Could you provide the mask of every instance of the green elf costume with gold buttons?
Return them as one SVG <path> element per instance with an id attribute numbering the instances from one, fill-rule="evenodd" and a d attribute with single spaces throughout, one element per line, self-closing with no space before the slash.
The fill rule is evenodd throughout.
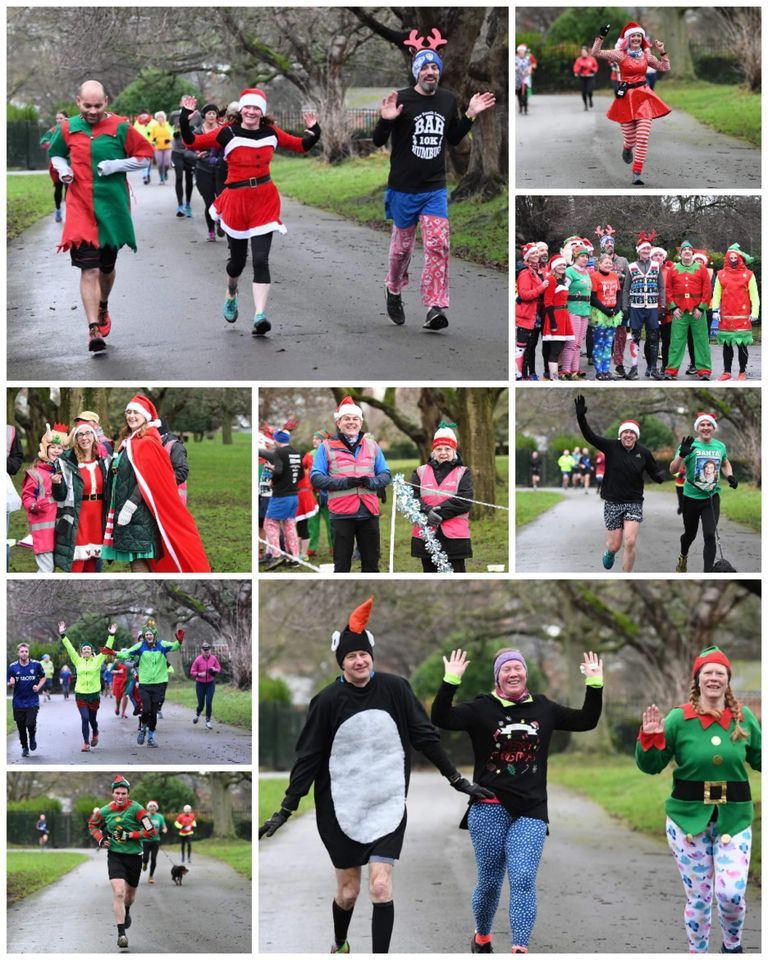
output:
<path id="1" fill-rule="evenodd" d="M 664 802 L 667 815 L 667 839 L 681 874 L 687 899 L 684 916 L 689 952 L 708 952 L 712 907 L 715 900 L 725 952 L 741 952 L 741 937 L 745 913 L 745 897 L 751 848 L 751 828 L 754 812 L 746 766 L 761 771 L 761 730 L 753 712 L 737 703 L 730 689 L 731 667 L 727 657 L 716 645 L 702 651 L 694 664 L 691 702 L 674 709 L 665 717 L 663 733 L 639 733 L 635 755 L 637 766 L 647 774 L 659 774 L 672 759 L 675 763 L 672 795 Z M 707 664 L 720 664 L 729 672 L 725 706 L 719 716 L 699 712 L 699 674 Z"/>

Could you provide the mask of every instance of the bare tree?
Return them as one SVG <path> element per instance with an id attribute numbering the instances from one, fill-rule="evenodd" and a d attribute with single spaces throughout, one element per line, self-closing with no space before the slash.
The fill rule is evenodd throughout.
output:
<path id="1" fill-rule="evenodd" d="M 234 819 L 231 792 L 232 788 L 243 783 L 252 784 L 252 774 L 247 770 L 237 772 L 218 772 L 208 773 L 207 782 L 211 792 L 211 805 L 213 824 L 212 836 L 217 839 L 230 840 L 237 838 Z"/>
<path id="2" fill-rule="evenodd" d="M 761 87 L 762 41 L 762 9 L 758 6 L 752 7 L 718 7 L 711 10 L 712 15 L 716 18 L 723 43 L 735 54 L 737 67 L 743 76 L 746 87 L 753 92 L 759 92 Z"/>

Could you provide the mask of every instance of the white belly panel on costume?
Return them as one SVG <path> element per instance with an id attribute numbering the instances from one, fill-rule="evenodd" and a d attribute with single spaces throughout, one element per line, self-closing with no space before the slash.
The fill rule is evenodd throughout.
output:
<path id="1" fill-rule="evenodd" d="M 360 711 L 348 719 L 337 730 L 331 750 L 329 764 L 332 797 L 337 821 L 343 832 L 353 840 L 360 843 L 368 843 L 395 830 L 402 819 L 405 807 L 405 785 L 404 752 L 396 724 L 388 712 L 377 709 Z"/>

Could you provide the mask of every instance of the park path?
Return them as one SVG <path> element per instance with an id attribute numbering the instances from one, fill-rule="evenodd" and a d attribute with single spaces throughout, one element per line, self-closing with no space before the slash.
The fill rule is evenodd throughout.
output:
<path id="1" fill-rule="evenodd" d="M 505 380 L 508 375 L 508 275 L 452 257 L 450 327 L 438 336 L 421 330 L 425 314 L 419 293 L 422 252 L 414 254 L 411 283 L 403 295 L 408 322 L 399 328 L 387 318 L 384 307 L 384 282 L 389 235 L 284 198 L 282 216 L 289 233 L 275 236 L 271 259 L 273 285 L 269 314 L 274 329 L 268 337 L 255 340 L 251 334 L 250 256 L 241 284 L 241 318 L 232 326 L 222 319 L 227 242 L 207 243 L 202 200 L 196 191 L 192 201 L 193 219 L 175 219 L 175 194 L 171 184 L 143 186 L 139 172 L 131 175 L 138 254 L 124 247 L 118 259 L 116 284 L 109 302 L 113 323 L 106 354 L 94 356 L 87 352 L 87 332 L 78 290 L 78 275 L 67 254 L 55 254 L 62 229 L 49 216 L 8 244 L 8 378 L 22 382 L 104 380 L 174 380 L 349 381 L 350 373 L 362 380 Z"/>
<path id="2" fill-rule="evenodd" d="M 603 520 L 603 502 L 592 487 L 587 496 L 581 488 L 556 491 L 565 494 L 565 499 L 516 531 L 515 571 L 519 573 L 605 573 L 600 558 L 605 548 L 605 530 Z M 679 538 L 682 533 L 682 519 L 677 513 L 676 494 L 649 490 L 646 482 L 644 505 L 644 519 L 641 525 L 634 571 L 673 575 L 680 548 Z M 759 572 L 761 568 L 761 535 L 720 515 L 719 531 L 725 557 L 741 572 Z M 690 548 L 688 567 L 689 575 L 703 572 L 703 541 L 700 527 L 698 537 Z M 618 553 L 612 573 L 621 574 L 622 553 Z M 725 485 L 721 500 L 727 498 L 730 489 Z"/>
<path id="3" fill-rule="evenodd" d="M 86 765 L 139 763 L 143 765 L 188 764 L 250 764 L 252 752 L 252 735 L 248 730 L 216 722 L 216 697 L 227 696 L 221 688 L 214 697 L 213 730 L 205 728 L 204 718 L 196 725 L 191 724 L 195 711 L 166 700 L 163 707 L 163 719 L 159 720 L 157 731 L 158 749 L 136 744 L 138 718 L 132 716 L 132 708 L 129 702 L 126 719 L 115 717 L 115 700 L 102 698 L 99 714 L 100 737 L 98 746 L 89 753 L 82 753 L 80 722 L 73 693 L 66 702 L 62 695 L 54 694 L 51 701 L 43 701 L 38 715 L 38 750 L 25 759 L 21 757 L 21 749 L 16 732 L 7 738 L 7 755 L 9 764 L 17 765 L 42 764 Z"/>
<path id="4" fill-rule="evenodd" d="M 174 886 L 170 875 L 171 863 L 162 844 L 158 857 L 154 886 L 146 882 L 148 874 L 142 874 L 136 901 L 131 913 L 133 923 L 127 932 L 130 953 L 152 954 L 188 954 L 251 953 L 251 882 L 225 864 L 210 858 L 196 855 L 181 887 Z M 87 853 L 89 860 L 43 890 L 28 897 L 8 909 L 8 953 L 58 953 L 99 955 L 124 953 L 116 945 L 117 933 L 112 910 L 112 894 L 107 875 L 106 855 L 103 851 L 77 849 L 70 852 Z M 178 862 L 176 846 L 171 852 L 174 862 Z"/>
<path id="5" fill-rule="evenodd" d="M 585 113 L 580 97 L 576 94 L 543 95 L 533 94 L 527 115 L 516 114 L 516 184 L 517 188 L 616 188 L 624 190 L 642 189 L 631 185 L 631 167 L 621 160 L 621 128 L 605 116 L 614 98 L 596 94 L 593 109 Z M 761 151 L 747 142 L 713 131 L 679 109 L 673 109 L 671 113 L 652 124 L 648 155 L 643 177 L 646 188 L 692 189 L 698 192 L 706 189 L 759 188 L 761 183 Z M 664 98 L 662 82 L 656 90 Z"/>
<path id="6" fill-rule="evenodd" d="M 684 899 L 677 869 L 664 841 L 664 813 L 659 809 L 659 841 L 641 836 L 612 821 L 598 805 L 561 787 L 549 786 L 550 835 L 547 840 L 539 873 L 539 906 L 531 953 L 657 953 L 686 951 L 682 917 Z M 412 777 L 408 800 L 408 825 L 401 860 L 395 868 L 395 923 L 391 953 L 468 953 L 473 924 L 470 901 L 476 876 L 469 835 L 458 828 L 467 800 L 453 791 L 435 773 L 417 773 Z M 332 866 L 318 836 L 314 816 L 311 812 L 288 822 L 274 837 L 259 842 L 259 951 L 265 953 L 327 953 L 332 942 L 331 903 L 334 887 Z M 349 938 L 353 953 L 370 952 L 370 902 L 363 892 L 351 924 Z M 496 953 L 509 952 L 510 940 L 506 907 L 508 896 L 506 881 L 494 925 Z M 759 950 L 760 904 L 754 892 L 750 898 L 745 944 L 748 951 Z M 719 950 L 719 934 L 714 934 L 712 952 Z"/>

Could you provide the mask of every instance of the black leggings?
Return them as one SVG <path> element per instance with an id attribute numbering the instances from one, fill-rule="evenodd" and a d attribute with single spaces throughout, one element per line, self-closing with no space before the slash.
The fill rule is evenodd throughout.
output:
<path id="1" fill-rule="evenodd" d="M 185 195 L 187 204 L 190 204 L 193 191 L 193 175 L 195 167 L 195 162 L 186 158 L 183 154 L 172 154 L 172 162 L 175 172 L 175 190 L 178 205 L 182 205 Z"/>
<path id="2" fill-rule="evenodd" d="M 581 87 L 581 95 L 585 108 L 587 105 L 592 106 L 593 98 L 593 93 L 595 86 L 595 77 L 580 76 L 579 79 Z"/>
<path id="3" fill-rule="evenodd" d="M 250 237 L 253 266 L 253 282 L 267 284 L 271 282 L 269 267 L 269 256 L 272 240 L 273 232 Z M 229 276 L 233 278 L 239 278 L 245 268 L 248 250 L 248 239 L 234 238 L 230 236 L 228 240 L 230 255 L 226 269 Z"/>
<path id="4" fill-rule="evenodd" d="M 204 201 L 204 213 L 207 226 L 209 231 L 213 231 L 215 225 L 208 211 L 216 196 L 215 183 L 215 174 L 212 170 L 208 170 L 198 165 L 196 169 L 196 182 L 197 188 Z"/>
<path id="5" fill-rule="evenodd" d="M 539 328 L 535 328 L 530 331 L 530 335 L 523 354 L 522 373 L 524 378 L 535 376 L 536 372 L 535 368 L 536 358 L 535 353 L 540 334 Z"/>
<path id="6" fill-rule="evenodd" d="M 723 351 L 724 371 L 729 373 L 731 372 L 734 355 L 733 344 L 723 344 Z M 748 351 L 745 344 L 737 344 L 739 364 L 740 373 L 746 370 L 748 359 Z"/>
<path id="7" fill-rule="evenodd" d="M 159 842 L 150 842 L 144 844 L 143 848 L 142 859 L 144 865 L 149 864 L 149 876 L 152 877 L 155 872 L 159 846 Z"/>
<path id="8" fill-rule="evenodd" d="M 704 572 L 712 572 L 716 555 L 716 539 L 715 532 L 719 517 L 720 503 L 719 494 L 715 494 L 711 499 L 699 499 L 683 496 L 682 509 L 684 532 L 681 538 L 681 553 L 686 557 L 690 547 L 697 535 L 700 519 L 704 538 Z"/>
<path id="9" fill-rule="evenodd" d="M 185 849 L 187 858 L 191 861 L 191 838 L 182 837 L 180 838 L 181 846 L 181 857 L 183 862 L 185 855 Z"/>
<path id="10" fill-rule="evenodd" d="M 61 206 L 62 200 L 66 195 L 68 185 L 63 183 L 59 180 L 54 183 L 54 197 L 55 209 L 59 210 Z"/>

